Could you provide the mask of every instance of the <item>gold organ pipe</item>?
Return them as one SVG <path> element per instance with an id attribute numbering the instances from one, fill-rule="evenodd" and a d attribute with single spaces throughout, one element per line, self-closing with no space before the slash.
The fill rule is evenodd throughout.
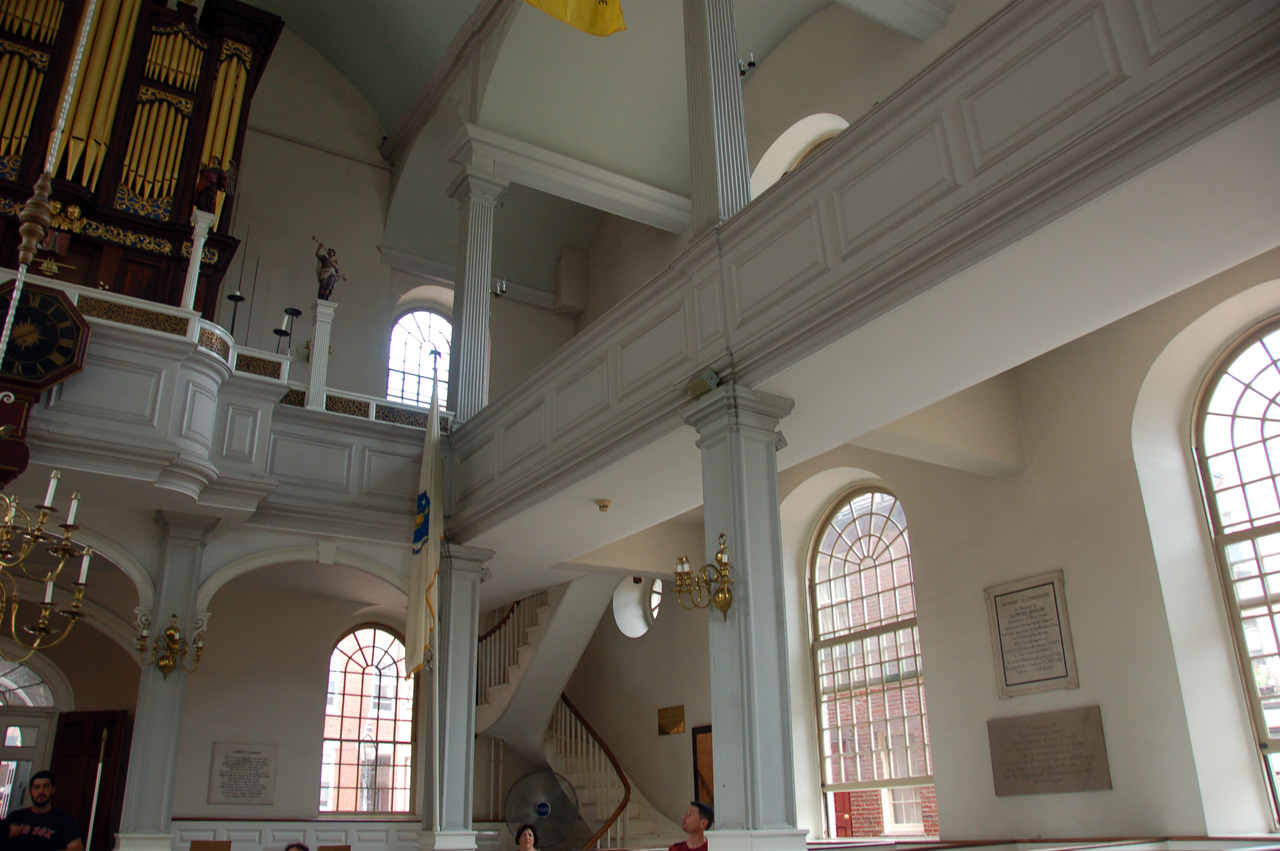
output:
<path id="1" fill-rule="evenodd" d="M 141 0 L 124 0 L 114 31 L 108 62 L 104 75 L 102 89 L 98 96 L 92 120 L 90 153 L 85 165 L 84 184 L 91 189 L 96 189 L 96 184 L 109 142 L 117 108 L 128 55 L 131 51 L 134 30 Z"/>
<path id="2" fill-rule="evenodd" d="M 223 81 L 222 90 L 217 113 L 217 117 L 213 141 L 210 151 L 211 155 L 221 159 L 234 95 L 234 85 L 236 65 L 236 61 L 234 57 L 228 60 L 226 77 Z"/>
<path id="3" fill-rule="evenodd" d="M 45 21 L 49 0 L 38 0 L 34 5 L 32 16 L 33 23 L 35 27 L 35 33 L 33 37 L 42 42 L 47 39 L 47 29 Z"/>
<path id="4" fill-rule="evenodd" d="M 236 141 L 242 105 L 247 83 L 247 71 L 243 64 L 237 63 L 233 102 L 228 118 L 228 125 L 222 157 L 222 161 L 224 165 L 231 162 Z"/>
<path id="5" fill-rule="evenodd" d="M 146 76 L 155 79 L 155 69 L 158 55 L 160 50 L 161 37 L 152 33 L 145 69 Z"/>
<path id="6" fill-rule="evenodd" d="M 175 40 L 175 47 L 170 62 L 170 66 L 168 75 L 170 84 L 178 88 L 181 84 L 180 69 L 184 58 L 187 45 L 185 38 L 179 33 L 175 33 L 173 37 Z"/>
<path id="7" fill-rule="evenodd" d="M 52 13 L 52 8 L 58 0 L 40 0 L 37 8 L 36 15 L 39 35 L 38 37 L 40 41 L 47 43 L 51 42 L 50 28 Z"/>
<path id="8" fill-rule="evenodd" d="M 216 134 L 216 127 L 219 115 L 228 73 L 228 62 L 224 61 L 220 64 L 211 102 L 208 122 L 200 156 L 200 164 L 207 164 L 211 163 L 210 156 L 213 151 L 213 141 Z"/>
<path id="9" fill-rule="evenodd" d="M 203 48 L 198 44 L 193 46 L 192 52 L 188 62 L 187 71 L 187 87 L 189 91 L 195 89 L 199 73 L 199 68 L 204 52 Z"/>
<path id="10" fill-rule="evenodd" d="M 157 125 L 160 118 L 162 103 L 153 101 L 148 111 L 148 120 L 140 140 L 139 153 L 137 163 L 137 173 L 135 177 L 135 191 L 142 195 L 146 175 L 145 170 L 150 157 L 150 153 L 154 140 Z"/>
<path id="11" fill-rule="evenodd" d="M 35 4 L 34 0 L 29 0 L 25 4 L 25 8 L 22 9 L 22 36 L 31 37 L 32 28 L 34 23 Z"/>
<path id="12" fill-rule="evenodd" d="M 11 4 L 12 12 L 12 21 L 10 25 L 10 30 L 15 33 L 26 35 L 26 33 L 22 33 L 21 29 L 24 17 L 24 12 L 25 0 L 16 0 Z"/>
<path id="13" fill-rule="evenodd" d="M 13 15 L 13 9 L 15 5 L 14 0 L 7 0 L 0 8 L 0 26 L 7 30 L 12 30 L 11 23 Z"/>
<path id="14" fill-rule="evenodd" d="M 167 180 L 171 154 L 171 147 L 176 135 L 177 123 L 181 116 L 177 109 L 171 107 L 168 112 L 155 172 L 155 176 L 152 189 L 152 197 L 163 197 L 163 187 Z"/>
<path id="15" fill-rule="evenodd" d="M 60 0 L 55 0 L 54 5 L 54 13 L 49 43 L 52 43 L 60 28 L 61 18 L 65 8 L 65 3 Z"/>
<path id="16" fill-rule="evenodd" d="M 179 123 L 179 131 L 176 143 L 174 147 L 174 159 L 172 160 L 169 177 L 163 189 L 163 196 L 167 197 L 172 195 L 175 190 L 178 177 L 178 170 L 181 164 L 186 135 L 190 125 L 190 120 L 183 115 Z"/>
<path id="17" fill-rule="evenodd" d="M 161 41 L 161 48 L 157 60 L 155 79 L 164 83 L 168 64 L 168 60 L 173 48 L 173 34 L 167 34 L 160 37 Z"/>
<path id="18" fill-rule="evenodd" d="M 18 126 L 18 118 L 21 104 L 18 95 L 19 91 L 25 89 L 26 80 L 30 67 L 27 62 L 19 60 L 16 64 L 20 66 L 18 74 L 9 92 L 10 98 L 3 111 L 3 126 L 0 130 L 0 140 L 4 140 L 6 147 L 14 140 Z"/>
<path id="19" fill-rule="evenodd" d="M 21 153 L 25 147 L 25 143 L 29 137 L 30 126 L 35 113 L 37 96 L 44 77 L 43 73 L 33 70 L 28 79 L 28 90 L 25 96 L 23 117 L 19 141 L 15 153 Z"/>
<path id="20" fill-rule="evenodd" d="M 174 55 L 178 47 L 180 40 L 180 36 L 176 33 L 165 36 L 165 46 L 161 58 L 159 73 L 157 79 L 172 85 L 172 64 Z"/>
<path id="21" fill-rule="evenodd" d="M 157 144 L 153 145 L 147 172 L 146 187 L 147 191 L 144 197 L 148 198 L 157 197 L 159 186 L 163 181 L 163 168 L 174 125 L 174 119 L 178 112 L 171 104 L 163 104 L 162 119 L 157 128 L 156 139 Z"/>
<path id="22" fill-rule="evenodd" d="M 12 77 L 16 77 L 16 64 L 21 62 L 21 58 L 12 53 L 4 53 L 0 58 L 0 82 L 0 104 L 0 119 L 7 114 L 14 95 L 14 87 Z M 0 136 L 0 140 L 8 141 Z M 0 149 L 1 154 L 7 152 Z"/>
<path id="23" fill-rule="evenodd" d="M 73 112 L 74 118 L 70 125 L 71 140 L 68 146 L 67 165 L 65 174 L 69 179 L 75 173 L 88 143 L 95 106 L 102 94 L 101 85 L 109 56 L 112 37 L 122 0 L 100 0 L 101 6 L 92 27 L 93 43 L 82 75 L 79 96 Z"/>
<path id="24" fill-rule="evenodd" d="M 131 188 L 136 192 L 140 190 L 142 177 L 142 173 L 150 131 L 155 119 L 155 112 L 157 105 L 153 102 L 144 105 L 145 114 L 143 122 L 138 126 L 138 138 L 132 162 Z"/>
<path id="25" fill-rule="evenodd" d="M 130 137 L 126 150 L 121 182 L 131 187 L 133 174 L 135 170 L 133 166 L 139 137 L 139 129 L 143 119 L 143 108 L 145 104 L 139 106 L 134 119 Z"/>
<path id="26" fill-rule="evenodd" d="M 181 88 L 187 88 L 186 70 L 193 47 L 190 41 L 183 37 L 182 40 L 180 56 L 175 66 L 175 85 Z"/>

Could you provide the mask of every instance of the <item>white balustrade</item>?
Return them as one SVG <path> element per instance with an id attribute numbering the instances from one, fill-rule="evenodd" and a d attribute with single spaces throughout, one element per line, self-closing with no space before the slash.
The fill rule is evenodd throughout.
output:
<path id="1" fill-rule="evenodd" d="M 543 591 L 514 603 L 511 610 L 495 629 L 491 630 L 478 640 L 477 704 L 488 704 L 488 692 L 493 686 L 509 683 L 509 669 L 519 664 L 519 649 L 529 644 L 528 631 L 538 623 L 538 609 L 547 604 L 547 592 Z"/>
<path id="2" fill-rule="evenodd" d="M 588 728 L 562 699 L 555 704 L 544 749 L 554 768 L 573 785 L 578 796 L 580 815 L 587 824 L 597 831 L 608 823 L 607 827 L 594 843 L 588 843 L 586 847 L 602 848 L 626 848 L 628 843 L 628 827 L 631 813 L 630 786 L 594 732 Z M 619 805 L 624 805 L 622 811 L 618 812 Z"/>

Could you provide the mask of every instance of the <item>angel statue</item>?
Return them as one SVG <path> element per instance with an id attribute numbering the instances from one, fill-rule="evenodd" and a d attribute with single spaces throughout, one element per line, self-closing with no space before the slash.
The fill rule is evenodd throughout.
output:
<path id="1" fill-rule="evenodd" d="M 346 280 L 345 276 L 340 274 L 336 260 L 336 250 L 328 248 L 313 235 L 312 239 L 317 243 L 316 257 L 317 261 L 316 271 L 318 283 L 318 299 L 329 301 L 338 280 Z"/>
<path id="2" fill-rule="evenodd" d="M 237 174 L 235 163 L 229 160 L 223 168 L 219 157 L 211 157 L 211 163 L 202 165 L 195 189 L 195 198 L 194 202 L 196 209 L 210 214 L 216 211 L 217 196 L 220 191 L 228 195 L 234 195 Z"/>

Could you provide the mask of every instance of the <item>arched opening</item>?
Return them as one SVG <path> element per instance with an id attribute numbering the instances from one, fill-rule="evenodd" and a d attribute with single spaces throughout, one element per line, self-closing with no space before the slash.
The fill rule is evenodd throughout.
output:
<path id="1" fill-rule="evenodd" d="M 818 113 L 799 120 L 780 135 L 762 156 L 752 173 L 750 180 L 753 197 L 757 197 L 842 132 L 848 125 L 848 121 L 833 113 Z"/>
<path id="2" fill-rule="evenodd" d="M 414 310 L 402 315 L 393 327 L 389 341 L 387 395 L 389 400 L 422 406 L 430 405 L 433 389 L 433 374 L 438 385 L 439 404 L 447 409 L 449 402 L 449 388 L 448 383 L 452 329 L 451 322 L 440 313 L 433 310 Z"/>

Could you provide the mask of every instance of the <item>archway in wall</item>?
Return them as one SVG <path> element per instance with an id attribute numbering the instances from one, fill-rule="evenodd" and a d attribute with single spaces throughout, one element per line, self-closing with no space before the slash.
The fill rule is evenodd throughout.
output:
<path id="1" fill-rule="evenodd" d="M 816 113 L 798 121 L 781 134 L 767 150 L 753 169 L 750 180 L 753 197 L 757 197 L 846 128 L 849 123 L 843 117 L 830 113 Z"/>
<path id="2" fill-rule="evenodd" d="M 1176 333 L 1153 363 L 1139 391 L 1133 417 L 1132 444 L 1173 645 L 1209 834 L 1270 829 L 1269 802 L 1256 755 L 1253 732 L 1231 636 L 1233 628 L 1227 613 L 1201 498 L 1191 439 L 1197 395 L 1217 357 L 1260 319 L 1276 314 L 1280 299 L 1279 280 L 1258 285 L 1220 302 Z"/>

